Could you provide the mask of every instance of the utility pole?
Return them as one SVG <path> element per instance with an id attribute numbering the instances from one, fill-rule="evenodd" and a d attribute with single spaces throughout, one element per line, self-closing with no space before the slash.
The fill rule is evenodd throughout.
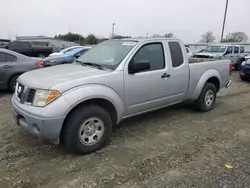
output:
<path id="1" fill-rule="evenodd" d="M 112 38 L 114 38 L 115 34 L 114 32 L 114 28 L 116 24 L 114 22 L 112 25 Z"/>
<path id="2" fill-rule="evenodd" d="M 227 12 L 228 4 L 228 0 L 226 0 L 226 3 L 225 10 L 223 23 L 221 37 L 221 44 L 223 42 L 223 38 L 225 25 Z"/>

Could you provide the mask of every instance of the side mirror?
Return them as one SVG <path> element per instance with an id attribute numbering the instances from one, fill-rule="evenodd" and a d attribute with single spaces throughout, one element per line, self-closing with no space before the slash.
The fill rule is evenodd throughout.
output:
<path id="1" fill-rule="evenodd" d="M 135 62 L 132 60 L 129 65 L 129 73 L 132 74 L 136 73 L 137 72 L 146 70 L 150 69 L 150 62 L 146 60 L 138 61 L 140 62 Z"/>

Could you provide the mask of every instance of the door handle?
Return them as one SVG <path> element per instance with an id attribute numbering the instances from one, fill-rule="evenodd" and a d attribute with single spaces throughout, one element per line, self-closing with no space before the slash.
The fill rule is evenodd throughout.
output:
<path id="1" fill-rule="evenodd" d="M 160 77 L 163 78 L 167 78 L 171 76 L 170 74 L 166 73 L 165 73 Z"/>
<path id="2" fill-rule="evenodd" d="M 14 66 L 8 65 L 4 65 L 3 68 L 12 68 Z"/>

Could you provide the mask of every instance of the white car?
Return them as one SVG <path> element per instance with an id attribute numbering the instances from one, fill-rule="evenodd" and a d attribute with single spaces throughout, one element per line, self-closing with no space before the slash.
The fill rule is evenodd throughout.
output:
<path id="1" fill-rule="evenodd" d="M 83 47 L 81 46 L 72 46 L 67 48 L 60 50 L 62 51 L 56 52 L 55 52 L 49 55 L 50 56 L 63 55 L 63 54 L 77 48 Z"/>
<path id="2" fill-rule="evenodd" d="M 193 54 L 190 48 L 188 47 L 186 47 L 186 51 L 188 55 L 189 59 L 190 58 L 194 55 Z"/>

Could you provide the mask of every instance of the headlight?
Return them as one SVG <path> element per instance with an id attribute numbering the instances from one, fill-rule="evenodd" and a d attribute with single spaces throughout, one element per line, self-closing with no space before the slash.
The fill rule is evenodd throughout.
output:
<path id="1" fill-rule="evenodd" d="M 43 107 L 50 103 L 60 96 L 61 95 L 60 92 L 57 91 L 45 90 L 38 89 L 36 92 L 33 102 L 33 106 Z"/>

